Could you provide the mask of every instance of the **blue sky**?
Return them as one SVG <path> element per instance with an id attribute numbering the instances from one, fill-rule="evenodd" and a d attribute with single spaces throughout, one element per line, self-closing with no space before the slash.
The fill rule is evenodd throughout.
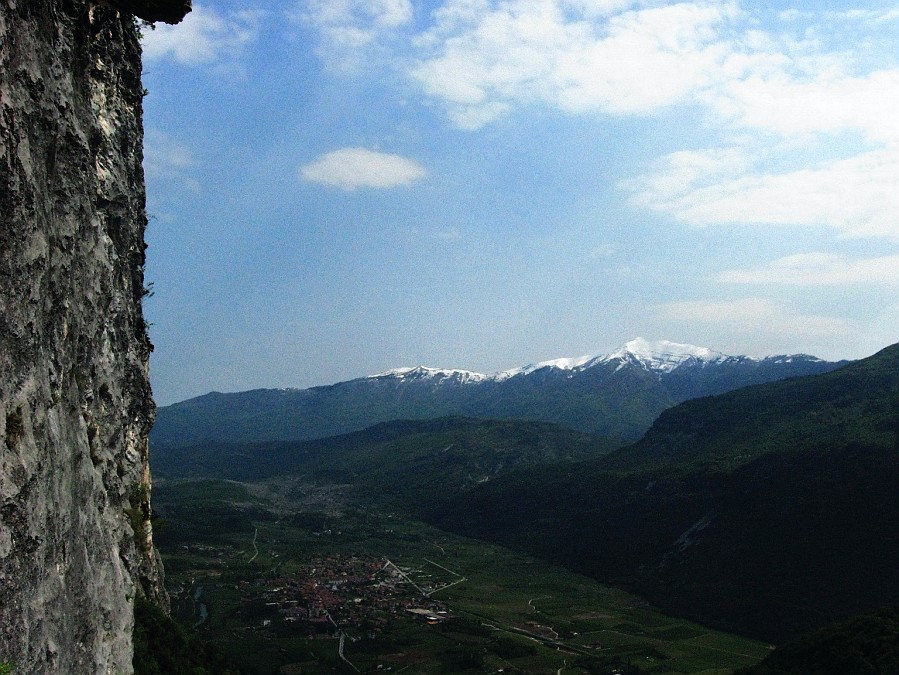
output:
<path id="1" fill-rule="evenodd" d="M 264 2 L 197 2 L 184 23 L 144 30 L 145 160 L 150 221 L 147 277 L 156 292 L 144 305 L 156 348 L 151 363 L 154 393 L 163 405 L 207 392 L 326 384 L 402 366 L 456 367 L 489 373 L 542 360 L 608 352 L 635 336 L 696 344 L 732 354 L 812 353 L 825 358 L 859 358 L 899 339 L 899 3 L 558 0 L 275 0 Z"/>

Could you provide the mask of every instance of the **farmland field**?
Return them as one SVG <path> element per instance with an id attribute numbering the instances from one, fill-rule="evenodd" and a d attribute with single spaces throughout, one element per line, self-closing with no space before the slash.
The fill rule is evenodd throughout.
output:
<path id="1" fill-rule="evenodd" d="M 254 484 L 207 480 L 159 483 L 154 502 L 160 516 L 156 537 L 165 562 L 174 618 L 218 646 L 247 673 L 406 672 L 410 673 L 473 672 L 576 673 L 628 672 L 725 674 L 757 662 L 768 653 L 768 646 L 665 616 L 633 596 L 527 556 L 497 546 L 448 534 L 399 514 L 347 506 L 341 501 L 339 488 L 280 483 Z"/>

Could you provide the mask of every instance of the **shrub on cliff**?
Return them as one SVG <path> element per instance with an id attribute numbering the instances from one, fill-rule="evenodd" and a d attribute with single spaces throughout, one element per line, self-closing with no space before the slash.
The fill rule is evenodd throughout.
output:
<path id="1" fill-rule="evenodd" d="M 215 645 L 204 643 L 166 615 L 154 603 L 138 598 L 135 603 L 134 652 L 133 663 L 135 675 L 239 675 L 240 671 L 228 663 Z"/>

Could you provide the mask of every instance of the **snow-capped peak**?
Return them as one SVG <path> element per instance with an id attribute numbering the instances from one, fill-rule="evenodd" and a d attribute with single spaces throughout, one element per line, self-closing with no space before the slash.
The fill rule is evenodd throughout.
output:
<path id="1" fill-rule="evenodd" d="M 636 361 L 648 370 L 659 372 L 670 372 L 688 361 L 706 363 L 711 363 L 726 360 L 729 356 L 708 348 L 662 340 L 658 341 L 650 341 L 639 337 L 628 342 L 614 352 L 596 359 L 595 363 L 602 363 L 618 360 L 625 362 Z"/>
<path id="2" fill-rule="evenodd" d="M 546 368 L 575 372 L 582 371 L 604 364 L 617 364 L 617 370 L 629 364 L 657 373 L 669 373 L 687 363 L 702 365 L 721 362 L 736 358 L 708 348 L 662 340 L 652 341 L 639 337 L 628 342 L 609 354 L 592 355 L 570 358 L 560 358 L 538 362 L 488 375 L 466 370 L 433 368 L 422 366 L 411 368 L 397 368 L 379 373 L 369 378 L 393 378 L 407 380 L 429 380 L 437 383 L 450 382 L 459 384 L 478 383 L 486 381 L 500 382 L 518 376 L 525 376 Z M 738 357 L 742 359 L 758 360 L 750 357 Z M 786 360 L 791 357 L 778 357 Z"/>
<path id="3" fill-rule="evenodd" d="M 527 375 L 536 371 L 549 367 L 564 370 L 573 370 L 577 369 L 586 363 L 597 357 L 593 356 L 583 356 L 578 358 L 561 358 L 530 364 L 526 366 L 511 369 L 497 373 L 491 376 L 494 380 L 504 380 L 519 375 Z"/>
<path id="4" fill-rule="evenodd" d="M 373 375 L 368 379 L 383 378 L 392 378 L 410 380 L 414 379 L 419 380 L 427 379 L 436 381 L 451 380 L 462 384 L 472 382 L 477 382 L 487 379 L 486 375 L 468 370 L 432 368 L 421 366 L 413 368 L 406 367 L 393 369 Z"/>
<path id="5" fill-rule="evenodd" d="M 493 379 L 502 380 L 519 375 L 527 375 L 543 368 L 555 368 L 563 370 L 580 371 L 602 364 L 618 361 L 621 367 L 628 363 L 637 364 L 648 370 L 656 372 L 670 372 L 688 361 L 695 363 L 706 363 L 719 362 L 731 357 L 708 348 L 665 341 L 650 341 L 639 337 L 626 343 L 616 350 L 608 354 L 595 355 L 576 358 L 563 358 L 545 361 L 505 371 L 492 376 Z"/>

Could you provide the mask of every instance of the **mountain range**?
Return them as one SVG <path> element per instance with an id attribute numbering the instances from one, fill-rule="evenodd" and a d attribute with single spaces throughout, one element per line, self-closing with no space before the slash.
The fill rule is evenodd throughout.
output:
<path id="1" fill-rule="evenodd" d="M 486 419 L 517 419 L 557 423 L 569 429 L 627 440 L 637 440 L 663 410 L 689 399 L 723 393 L 743 386 L 831 371 L 847 362 L 828 362 L 809 355 L 786 355 L 763 357 L 731 356 L 706 348 L 664 341 L 651 342 L 638 337 L 609 354 L 546 361 L 489 375 L 463 370 L 420 367 L 400 368 L 336 384 L 305 389 L 262 389 L 237 393 L 212 393 L 161 408 L 150 440 L 156 445 L 183 445 L 208 441 L 236 442 L 309 440 L 353 432 L 381 422 L 402 419 L 431 419 L 444 416 L 463 416 Z"/>
<path id="2" fill-rule="evenodd" d="M 833 621 L 899 601 L 899 498 L 899 344 L 873 356 L 825 373 L 756 385 L 687 401 L 663 411 L 639 442 L 617 446 L 592 436 L 544 423 L 453 418 L 382 423 L 360 432 L 317 441 L 230 443 L 208 441 L 190 446 L 160 445 L 154 449 L 154 466 L 163 476 L 265 481 L 294 476 L 304 483 L 346 488 L 368 508 L 401 509 L 438 527 L 531 553 L 607 583 L 632 590 L 668 612 L 731 631 L 779 642 Z M 630 359 L 620 359 L 615 366 L 626 373 Z"/>
<path id="3" fill-rule="evenodd" d="M 611 584 L 629 588 L 666 610 L 717 627 L 777 642 L 832 621 L 899 601 L 899 398 L 899 344 L 826 374 L 764 384 L 686 402 L 664 412 L 640 441 L 588 462 L 524 470 L 500 476 L 440 505 L 428 518 L 438 526 L 531 552 Z"/>

